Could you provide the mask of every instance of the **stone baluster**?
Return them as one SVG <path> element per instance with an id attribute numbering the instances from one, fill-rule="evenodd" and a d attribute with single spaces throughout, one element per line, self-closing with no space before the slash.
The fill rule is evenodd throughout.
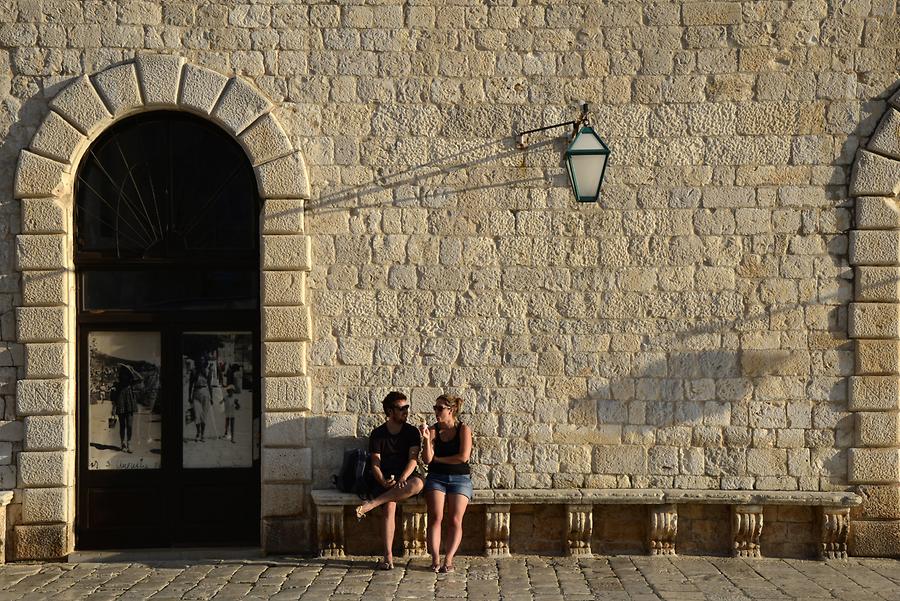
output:
<path id="1" fill-rule="evenodd" d="M 664 504 L 650 507 L 649 546 L 650 555 L 675 555 L 675 543 L 677 531 L 677 506 L 673 504 Z"/>
<path id="2" fill-rule="evenodd" d="M 510 555 L 509 545 L 510 523 L 510 504 L 502 505 L 487 505 L 485 517 L 485 555 L 489 557 L 505 557 Z"/>
<path id="3" fill-rule="evenodd" d="M 819 553 L 821 559 L 844 559 L 848 558 L 847 546 L 850 524 L 850 509 L 842 507 L 823 507 L 821 515 L 821 541 Z"/>
<path id="4" fill-rule="evenodd" d="M 760 539 L 763 527 L 763 507 L 759 505 L 734 505 L 732 513 L 732 556 L 739 557 L 757 558 L 761 557 L 760 544 Z"/>
<path id="5" fill-rule="evenodd" d="M 566 554 L 570 556 L 591 556 L 592 523 L 592 515 L 593 505 L 569 504 L 566 506 L 567 512 L 567 521 Z"/>
<path id="6" fill-rule="evenodd" d="M 344 506 L 319 506 L 317 510 L 317 529 L 319 552 L 319 557 L 345 557 L 344 523 L 343 518 Z"/>
<path id="7" fill-rule="evenodd" d="M 427 509 L 425 505 L 421 504 L 405 504 L 402 509 L 403 516 L 402 531 L 405 557 L 418 557 L 427 555 L 426 535 L 427 527 Z"/>

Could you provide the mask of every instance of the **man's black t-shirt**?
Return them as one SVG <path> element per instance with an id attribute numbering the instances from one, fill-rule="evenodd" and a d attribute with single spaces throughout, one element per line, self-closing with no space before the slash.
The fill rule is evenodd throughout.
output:
<path id="1" fill-rule="evenodd" d="M 399 433 L 394 435 L 389 432 L 386 423 L 374 429 L 369 439 L 369 452 L 374 453 L 379 453 L 381 457 L 380 467 L 384 478 L 388 480 L 391 474 L 398 479 L 409 460 L 409 449 L 421 446 L 421 436 L 418 429 L 405 422 Z"/>

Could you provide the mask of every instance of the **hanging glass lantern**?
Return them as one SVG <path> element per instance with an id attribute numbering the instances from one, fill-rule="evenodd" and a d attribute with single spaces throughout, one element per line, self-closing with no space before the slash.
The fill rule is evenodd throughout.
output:
<path id="1" fill-rule="evenodd" d="M 577 133 L 565 153 L 567 168 L 575 197 L 578 202 L 597 202 L 610 152 L 608 147 L 591 126 L 584 124 Z"/>

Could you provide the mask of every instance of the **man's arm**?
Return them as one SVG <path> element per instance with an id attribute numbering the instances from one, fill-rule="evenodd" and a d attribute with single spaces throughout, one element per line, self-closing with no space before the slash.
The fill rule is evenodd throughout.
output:
<path id="1" fill-rule="evenodd" d="M 387 483 L 384 478 L 380 465 L 381 458 L 381 454 L 376 452 L 371 452 L 371 462 L 372 472 L 375 479 L 379 486 L 386 488 L 392 487 L 395 483 Z"/>
<path id="2" fill-rule="evenodd" d="M 414 447 L 410 447 L 408 461 L 404 469 L 397 482 L 401 488 L 405 486 L 408 478 L 416 468 L 418 463 L 418 457 L 420 450 L 419 445 Z"/>

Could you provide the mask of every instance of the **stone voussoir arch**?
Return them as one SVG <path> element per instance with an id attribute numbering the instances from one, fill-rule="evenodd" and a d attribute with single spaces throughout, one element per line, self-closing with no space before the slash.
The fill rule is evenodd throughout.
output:
<path id="1" fill-rule="evenodd" d="M 16 269 L 21 272 L 21 302 L 16 308 L 16 336 L 24 351 L 23 376 L 16 384 L 16 415 L 23 423 L 23 448 L 17 455 L 17 492 L 21 505 L 14 530 L 13 553 L 17 559 L 61 558 L 74 549 L 75 423 L 75 283 L 73 267 L 73 194 L 77 168 L 91 143 L 112 124 L 131 115 L 154 110 L 186 111 L 216 123 L 238 141 L 252 164 L 263 205 L 261 220 L 262 453 L 263 545 L 268 549 L 299 544 L 290 540 L 305 518 L 267 507 L 266 496 L 278 496 L 270 488 L 290 484 L 304 489 L 311 480 L 311 450 L 266 434 L 268 412 L 303 413 L 310 411 L 310 384 L 306 369 L 307 346 L 311 338 L 311 320 L 306 291 L 306 276 L 311 267 L 311 244 L 304 228 L 304 204 L 311 192 L 303 155 L 294 147 L 272 111 L 276 106 L 249 81 L 192 64 L 179 55 L 140 55 L 96 73 L 77 77 L 49 102 L 49 111 L 27 147 L 20 152 L 14 183 L 14 196 L 21 201 L 21 231 L 16 238 Z M 295 416 L 284 414 L 275 423 Z"/>
<path id="2" fill-rule="evenodd" d="M 900 203 L 900 91 L 889 100 L 885 113 L 865 147 L 859 150 L 854 161 L 849 194 L 855 199 L 855 227 L 850 233 L 849 261 L 854 268 L 854 302 L 849 306 L 848 335 L 855 340 L 855 375 L 850 378 L 848 407 L 855 417 L 855 441 L 849 452 L 848 479 L 850 484 L 858 485 L 865 501 L 861 509 L 855 516 L 852 530 L 851 551 L 854 555 L 888 556 L 900 554 L 900 408 Z"/>

